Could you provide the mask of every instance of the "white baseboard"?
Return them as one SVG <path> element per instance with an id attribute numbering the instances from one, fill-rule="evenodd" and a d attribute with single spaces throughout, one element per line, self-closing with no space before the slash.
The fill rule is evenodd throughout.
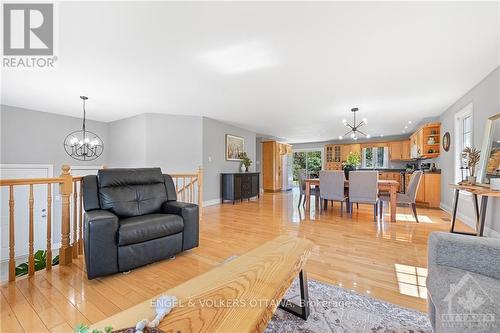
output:
<path id="1" fill-rule="evenodd" d="M 220 204 L 220 198 L 215 199 L 211 200 L 203 201 L 203 207 L 206 207 L 215 205 Z"/>
<path id="2" fill-rule="evenodd" d="M 457 214 L 457 218 L 465 224 L 473 229 L 477 228 L 476 227 L 476 223 L 475 218 L 462 213 L 458 209 Z M 485 226 L 485 230 L 484 234 L 488 236 L 489 237 L 500 238 L 500 232 L 498 232 L 494 230 L 487 226 Z M 441 202 L 440 204 L 440 208 L 445 211 L 451 215 L 452 213 L 452 207 L 449 206 Z"/>

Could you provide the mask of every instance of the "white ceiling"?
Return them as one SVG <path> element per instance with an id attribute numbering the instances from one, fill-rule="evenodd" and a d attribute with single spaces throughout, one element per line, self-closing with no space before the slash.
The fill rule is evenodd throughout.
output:
<path id="1" fill-rule="evenodd" d="M 58 3 L 59 30 L 56 70 L 2 70 L 2 103 L 49 112 L 77 116 L 81 115 L 80 94 L 88 94 L 88 117 L 96 120 L 111 121 L 146 112 L 206 116 L 238 125 L 244 128 L 296 142 L 329 140 L 345 133 L 342 118 L 351 120 L 350 107 L 360 107 L 359 118 L 368 117 L 369 123 L 365 129 L 373 136 L 399 134 L 410 119 L 414 124 L 424 117 L 437 116 L 500 64 L 500 37 L 499 2 L 471 3 L 464 2 L 320 3 L 248 3 L 98 2 L 82 3 Z"/>

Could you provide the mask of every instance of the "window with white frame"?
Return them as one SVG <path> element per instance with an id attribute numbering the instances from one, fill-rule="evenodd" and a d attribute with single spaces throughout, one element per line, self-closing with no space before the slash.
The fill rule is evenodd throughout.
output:
<path id="1" fill-rule="evenodd" d="M 362 168 L 369 168 L 367 169 L 374 168 L 372 169 L 381 168 L 387 168 L 389 159 L 389 147 L 367 147 L 362 149 Z"/>
<path id="2" fill-rule="evenodd" d="M 466 170 L 460 169 L 463 165 L 462 152 L 464 148 L 473 146 L 473 107 L 472 103 L 471 103 L 458 112 L 456 113 L 455 120 L 455 171 L 455 181 L 457 182 L 461 181 L 463 177 L 467 176 Z"/>

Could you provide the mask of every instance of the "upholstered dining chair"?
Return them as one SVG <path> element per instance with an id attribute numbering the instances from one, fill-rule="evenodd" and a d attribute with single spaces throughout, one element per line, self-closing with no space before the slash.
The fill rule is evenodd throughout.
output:
<path id="1" fill-rule="evenodd" d="M 423 172 L 421 171 L 416 171 L 412 173 L 406 193 L 396 193 L 396 205 L 407 205 L 411 207 L 416 221 L 418 224 L 418 217 L 416 207 L 416 198 L 420 182 Z M 383 202 L 390 202 L 390 198 L 389 194 L 384 193 L 379 196 L 380 202 L 380 216 L 383 217 Z"/>
<path id="2" fill-rule="evenodd" d="M 320 187 L 320 212 L 327 207 L 329 201 L 339 201 L 341 205 L 340 210 L 340 215 L 343 216 L 343 204 L 347 201 L 347 197 L 344 190 L 345 184 L 345 173 L 342 171 L 319 171 Z"/>
<path id="3" fill-rule="evenodd" d="M 353 203 L 362 204 L 368 204 L 373 205 L 374 208 L 373 213 L 375 222 L 377 220 L 378 208 L 377 206 L 379 202 L 378 193 L 378 171 L 351 171 L 349 174 L 349 211 L 352 217 L 353 207 Z"/>
<path id="4" fill-rule="evenodd" d="M 306 200 L 306 185 L 305 181 L 306 177 L 306 171 L 302 169 L 298 171 L 299 190 L 300 192 L 298 206 L 300 208 L 302 202 L 302 206 L 305 206 Z M 314 195 L 315 197 L 318 201 L 319 203 L 319 197 L 320 191 L 318 187 L 315 187 L 310 189 L 310 195 Z M 303 203 L 302 201 L 303 198 Z"/>

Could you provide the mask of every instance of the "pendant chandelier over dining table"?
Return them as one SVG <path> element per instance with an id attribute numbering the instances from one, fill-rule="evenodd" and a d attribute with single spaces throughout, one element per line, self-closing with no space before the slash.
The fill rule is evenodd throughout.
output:
<path id="1" fill-rule="evenodd" d="M 86 129 L 86 115 L 85 102 L 89 98 L 85 96 L 81 96 L 83 107 L 83 120 L 82 129 L 73 132 L 67 135 L 64 141 L 64 147 L 67 154 L 76 160 L 85 161 L 89 161 L 97 159 L 102 154 L 104 147 L 102 140 L 100 139 L 98 135 Z"/>
<path id="2" fill-rule="evenodd" d="M 353 114 L 353 123 L 352 125 L 348 123 L 346 119 L 342 120 L 343 124 L 350 129 L 349 131 L 342 136 L 339 136 L 340 141 L 341 140 L 345 137 L 349 135 L 351 139 L 356 140 L 358 139 L 358 134 L 362 135 L 367 138 L 370 138 L 370 134 L 366 134 L 358 129 L 363 126 L 368 124 L 367 118 L 363 118 L 361 122 L 357 123 L 356 122 L 356 113 L 360 109 L 356 108 L 352 108 L 351 111 Z"/>

